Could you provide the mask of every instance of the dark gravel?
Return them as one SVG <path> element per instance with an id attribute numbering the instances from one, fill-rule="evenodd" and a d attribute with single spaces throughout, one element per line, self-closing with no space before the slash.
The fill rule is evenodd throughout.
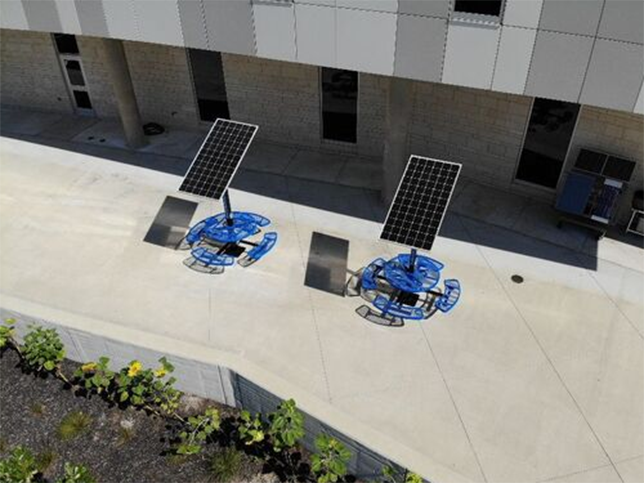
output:
<path id="1" fill-rule="evenodd" d="M 213 481 L 208 470 L 208 459 L 218 449 L 211 444 L 204 454 L 187 457 L 163 455 L 169 450 L 167 421 L 130 408 L 124 410 L 111 406 L 99 397 L 87 398 L 77 396 L 65 388 L 63 383 L 52 377 L 42 378 L 23 373 L 19 365 L 19 357 L 13 350 L 6 350 L 0 358 L 0 457 L 5 457 L 10 449 L 18 445 L 25 445 L 35 454 L 53 450 L 56 456 L 54 461 L 44 474 L 52 482 L 61 475 L 65 461 L 87 466 L 98 482 L 107 483 L 193 483 Z M 91 416 L 92 422 L 88 431 L 69 441 L 61 441 L 57 434 L 57 429 L 63 417 L 73 411 L 81 411 Z M 238 481 L 274 481 L 273 475 L 261 475 L 260 467 L 255 463 L 248 461 Z M 67 360 L 64 364 L 64 372 L 71 375 L 77 366 Z M 195 405 L 195 398 L 186 398 L 195 406 L 204 405 L 203 399 Z"/>

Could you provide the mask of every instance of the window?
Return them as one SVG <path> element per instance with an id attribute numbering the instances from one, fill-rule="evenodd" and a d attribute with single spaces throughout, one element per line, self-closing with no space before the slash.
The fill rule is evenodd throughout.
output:
<path id="1" fill-rule="evenodd" d="M 516 175 L 516 179 L 550 188 L 556 188 L 570 144 L 579 111 L 579 105 L 560 101 L 541 99 L 535 98 Z"/>
<path id="2" fill-rule="evenodd" d="M 89 95 L 86 91 L 82 91 L 74 90 L 73 94 L 76 105 L 77 108 L 82 109 L 91 110 L 92 106 Z"/>
<path id="3" fill-rule="evenodd" d="M 358 87 L 358 72 L 327 68 L 321 68 L 322 112 L 322 135 L 324 139 L 346 142 L 355 143 L 357 136 L 357 109 Z"/>
<path id="4" fill-rule="evenodd" d="M 471 13 L 494 16 L 501 16 L 502 0 L 455 0 L 454 9 L 455 12 Z"/>
<path id="5" fill-rule="evenodd" d="M 188 49 L 189 56 L 200 118 L 201 120 L 212 122 L 219 118 L 229 119 L 229 112 L 221 54 L 217 52 L 195 49 Z"/>
<path id="6" fill-rule="evenodd" d="M 60 54 L 79 54 L 78 46 L 74 35 L 62 34 L 53 34 L 57 49 Z"/>

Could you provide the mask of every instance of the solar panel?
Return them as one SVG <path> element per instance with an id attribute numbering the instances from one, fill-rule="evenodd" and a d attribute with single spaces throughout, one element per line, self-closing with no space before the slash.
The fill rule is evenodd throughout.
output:
<path id="1" fill-rule="evenodd" d="M 228 187 L 258 129 L 258 126 L 229 120 L 217 119 L 211 129 L 194 159 L 178 190 L 209 198 L 220 199 Z"/>
<path id="2" fill-rule="evenodd" d="M 430 250 L 438 233 L 448 205 L 461 168 L 461 164 L 411 155 L 386 219 L 380 237 L 381 239 L 420 249 Z"/>

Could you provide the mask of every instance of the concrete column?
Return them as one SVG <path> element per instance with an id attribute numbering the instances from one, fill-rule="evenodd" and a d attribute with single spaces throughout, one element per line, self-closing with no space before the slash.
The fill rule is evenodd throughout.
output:
<path id="1" fill-rule="evenodd" d="M 147 140 L 143 131 L 142 123 L 134 91 L 128 66 L 123 47 L 122 41 L 114 39 L 103 39 L 103 43 L 107 70 L 116 99 L 119 113 L 126 140 L 127 146 L 133 149 L 139 148 L 147 144 Z"/>
<path id="2" fill-rule="evenodd" d="M 385 134 L 383 160 L 383 181 L 381 195 L 383 202 L 388 205 L 392 200 L 399 181 L 402 176 L 408 158 L 407 147 L 408 134 L 411 124 L 411 120 L 414 97 L 414 82 L 409 80 L 391 77 L 387 97 Z"/>

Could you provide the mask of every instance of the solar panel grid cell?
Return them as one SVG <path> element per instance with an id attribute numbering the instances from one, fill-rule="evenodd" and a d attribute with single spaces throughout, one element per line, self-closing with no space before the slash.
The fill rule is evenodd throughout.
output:
<path id="1" fill-rule="evenodd" d="M 257 126 L 228 120 L 217 119 L 197 154 L 182 183 L 178 190 L 209 198 L 220 199 L 228 187 L 252 140 L 257 130 Z"/>
<path id="2" fill-rule="evenodd" d="M 454 163 L 415 156 L 411 156 L 409 160 L 381 232 L 381 239 L 420 249 L 431 250 L 439 230 L 462 165 Z"/>

